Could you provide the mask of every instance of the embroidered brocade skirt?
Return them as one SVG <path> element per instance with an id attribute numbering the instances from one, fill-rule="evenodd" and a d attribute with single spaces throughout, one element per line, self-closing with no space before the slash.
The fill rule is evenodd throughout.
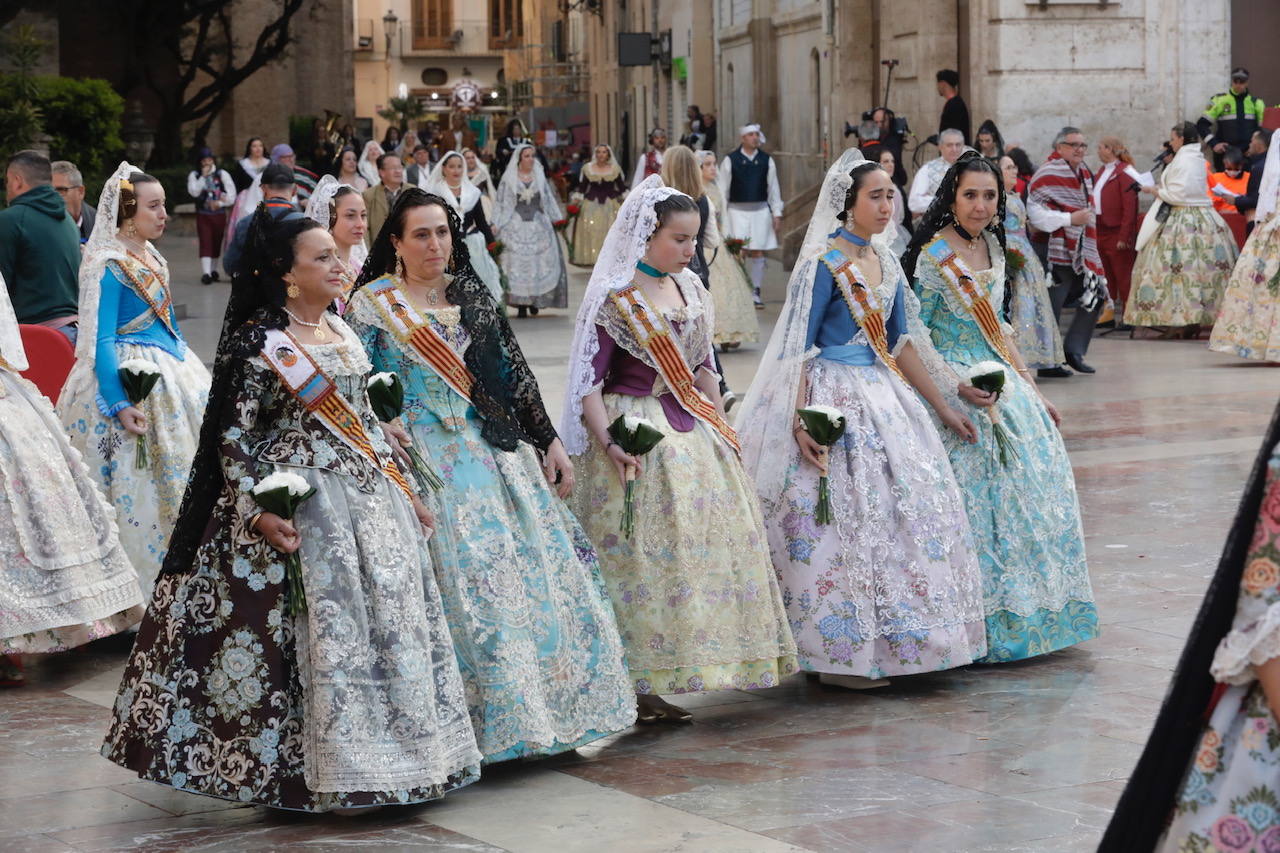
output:
<path id="1" fill-rule="evenodd" d="M 634 487 L 635 531 L 629 540 L 620 533 L 625 493 L 612 461 L 594 441 L 575 461 L 577 482 L 571 501 L 600 557 L 601 569 L 616 612 L 635 693 L 666 694 L 711 690 L 771 687 L 796 669 L 796 648 L 788 624 L 754 489 L 735 453 L 701 421 L 687 434 L 670 429 L 659 399 L 606 393 L 603 398 L 610 422 L 622 414 L 646 418 L 664 432 L 665 438 L 643 459 L 644 468 Z"/>
<path id="2" fill-rule="evenodd" d="M 1210 349 L 1244 358 L 1267 361 L 1280 361 L 1280 216 L 1273 216 L 1266 221 L 1256 226 L 1235 265 L 1210 340 Z"/>
<path id="3" fill-rule="evenodd" d="M 751 284 L 739 263 L 722 245 L 710 265 L 710 293 L 714 306 L 715 329 L 712 334 L 715 345 L 750 343 L 758 342 L 759 332 Z"/>
<path id="4" fill-rule="evenodd" d="M 1048 290 L 1049 283 L 1043 267 L 1029 241 L 1009 239 L 1010 248 L 1015 249 L 1026 258 L 1025 264 L 1012 281 L 1013 293 L 1010 309 L 1010 323 L 1014 332 L 1015 345 L 1029 368 L 1051 368 L 1065 361 L 1061 331 L 1055 318 Z"/>
<path id="5" fill-rule="evenodd" d="M 573 251 L 571 262 L 576 265 L 590 266 L 595 264 L 604 240 L 621 206 L 622 198 L 617 198 L 599 202 L 584 198 L 580 204 L 581 210 L 575 222 L 573 232 Z"/>
<path id="6" fill-rule="evenodd" d="M 481 435 L 479 420 L 471 409 L 456 431 L 429 417 L 410 426 L 416 444 L 431 457 L 446 483 L 438 502 L 440 519 L 431 545 L 446 616 L 453 635 L 471 719 L 486 763 L 567 751 L 634 724 L 636 710 L 614 614 L 602 587 L 596 555 L 577 520 L 546 482 L 534 450 L 525 443 L 511 453 L 493 447 Z"/>
<path id="7" fill-rule="evenodd" d="M 141 470 L 135 466 L 138 438 L 125 430 L 116 417 L 103 417 L 97 404 L 98 386 L 92 372 L 73 369 L 60 397 L 57 409 L 73 446 L 80 452 L 94 479 L 116 511 L 121 543 L 137 573 L 144 600 L 149 596 L 163 560 L 186 487 L 204 415 L 211 377 L 195 353 L 189 349 L 183 361 L 156 347 L 127 343 L 115 344 L 118 361 L 140 357 L 158 367 L 161 377 L 150 394 L 138 407 L 148 418 L 148 431 L 145 436 L 148 466 Z"/>
<path id="8" fill-rule="evenodd" d="M 286 608 L 286 570 L 282 556 L 258 536 L 248 536 L 227 490 L 219 500 L 206 538 L 189 571 L 161 576 L 125 671 L 102 755 L 147 779 L 192 793 L 304 812 L 431 800 L 478 778 L 480 760 L 427 546 L 409 502 L 389 480 L 380 477 L 372 494 L 364 492 L 348 477 L 333 471 L 275 464 L 275 470 L 300 474 L 317 490 L 295 515 L 307 610 L 294 617 Z"/>
<path id="9" fill-rule="evenodd" d="M 810 402 L 836 407 L 846 415 L 846 432 L 829 454 L 829 489 L 834 521 L 826 526 L 815 523 L 820 471 L 802 458 L 797 444 L 775 450 L 792 458 L 781 495 L 761 495 L 766 529 L 803 670 L 878 678 L 965 666 L 986 653 L 981 574 L 972 546 L 968 517 L 942 441 L 916 393 L 881 364 L 857 367 L 816 357 L 809 363 Z"/>
<path id="10" fill-rule="evenodd" d="M 0 654 L 26 654 L 63 651 L 114 634 L 139 622 L 144 609 L 135 573 L 118 541 L 113 509 L 106 504 L 78 453 L 70 447 L 49 401 L 30 382 L 0 368 L 0 564 L 5 576 L 0 588 Z"/>
<path id="11" fill-rule="evenodd" d="M 1239 253 L 1235 239 L 1229 227 L 1211 207 L 1174 206 L 1166 220 L 1138 254 L 1133 270 L 1130 301 L 1125 306 L 1124 322 L 1136 326 L 1181 326 L 1193 324 L 1209 325 L 1215 323 L 1223 295 Z"/>

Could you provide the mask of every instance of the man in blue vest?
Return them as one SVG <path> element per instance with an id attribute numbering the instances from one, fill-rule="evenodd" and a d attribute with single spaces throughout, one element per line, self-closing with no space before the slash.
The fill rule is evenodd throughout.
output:
<path id="1" fill-rule="evenodd" d="M 775 161 L 759 147 L 767 142 L 758 124 L 748 124 L 740 129 L 741 145 L 724 157 L 716 180 L 728 206 L 725 215 L 725 232 L 727 237 L 746 241 L 743 251 L 748 272 L 752 282 L 756 309 L 763 310 L 761 287 L 765 266 L 764 252 L 778 248 L 776 233 L 780 226 L 783 209 Z"/>

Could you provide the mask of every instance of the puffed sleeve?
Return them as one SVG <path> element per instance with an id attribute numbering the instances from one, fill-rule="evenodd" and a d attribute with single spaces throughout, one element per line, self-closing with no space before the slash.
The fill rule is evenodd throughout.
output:
<path id="1" fill-rule="evenodd" d="M 819 261 L 815 263 L 815 270 L 812 299 L 805 342 L 806 353 L 815 348 L 817 337 L 821 329 L 826 311 L 835 293 L 834 279 L 826 264 Z"/>
<path id="2" fill-rule="evenodd" d="M 912 339 L 907 329 L 906 304 L 907 297 L 906 293 L 905 278 L 900 278 L 894 294 L 893 304 L 885 323 L 888 345 L 892 354 L 896 356 L 904 345 Z"/>
<path id="3" fill-rule="evenodd" d="M 1256 679 L 1255 667 L 1280 656 L 1280 453 L 1273 452 L 1268 464 L 1266 488 L 1242 574 L 1236 614 L 1230 631 L 1218 646 L 1210 672 L 1217 681 L 1237 685 L 1247 684 Z"/>
<path id="4" fill-rule="evenodd" d="M 115 350 L 116 334 L 120 301 L 125 287 L 113 263 L 108 263 L 102 274 L 96 320 L 97 324 L 94 371 L 98 386 L 97 404 L 104 417 L 112 417 L 132 404 L 129 400 L 119 376 L 119 364 Z"/>

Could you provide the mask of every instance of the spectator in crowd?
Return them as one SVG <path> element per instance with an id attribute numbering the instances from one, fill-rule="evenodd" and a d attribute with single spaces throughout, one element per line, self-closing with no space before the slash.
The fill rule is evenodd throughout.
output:
<path id="1" fill-rule="evenodd" d="M 1234 201 L 1237 211 L 1245 215 L 1247 220 L 1246 231 L 1251 234 L 1254 226 L 1254 216 L 1258 201 L 1261 184 L 1265 169 L 1270 143 L 1270 135 L 1264 130 L 1257 130 L 1254 134 L 1245 153 L 1248 160 L 1250 177 L 1244 194 L 1236 197 Z"/>
<path id="2" fill-rule="evenodd" d="M 49 159 L 36 151 L 22 150 L 9 157 L 5 173 L 6 194 L 9 206 L 0 212 L 0 268 L 18 323 L 43 325 L 58 330 L 75 344 L 78 303 L 78 271 L 81 258 L 79 233 L 60 195 L 52 186 L 52 171 Z"/>
<path id="3" fill-rule="evenodd" d="M 711 150 L 707 140 L 707 127 L 706 120 L 699 107 L 691 104 L 687 109 L 686 113 L 689 132 L 681 139 L 681 143 L 695 151 L 702 150 Z"/>
<path id="4" fill-rule="evenodd" d="M 524 144 L 532 144 L 532 140 L 528 138 L 527 131 L 520 119 L 514 117 L 507 124 L 504 136 L 497 141 L 495 148 L 493 175 L 497 175 L 499 182 L 504 174 L 511 155 L 515 148 Z"/>
<path id="5" fill-rule="evenodd" d="M 1027 187 L 1036 170 L 1029 156 L 1024 149 L 1016 145 L 1008 148 L 1005 153 L 1014 161 L 1018 175 L 1018 180 L 1013 189 L 1025 202 Z"/>
<path id="6" fill-rule="evenodd" d="M 896 124 L 896 115 L 893 110 L 885 107 L 877 107 L 871 111 L 871 118 L 877 125 L 879 129 L 878 139 L 883 147 L 892 152 L 894 160 L 893 182 L 903 189 L 907 183 L 907 174 L 902 153 L 904 142 L 904 132 Z"/>
<path id="7" fill-rule="evenodd" d="M 414 147 L 412 154 L 412 161 L 405 171 L 404 180 L 408 185 L 425 188 L 430 173 L 432 169 L 431 153 L 427 146 L 420 143 Z"/>
<path id="8" fill-rule="evenodd" d="M 295 201 L 296 194 L 295 171 L 284 164 L 272 163 L 263 172 L 259 183 L 263 198 L 262 203 L 274 218 L 280 219 L 291 214 L 303 215 Z M 232 237 L 225 249 L 223 256 L 223 266 L 230 276 L 236 275 L 253 216 L 249 215 L 242 218 L 236 226 Z"/>
<path id="9" fill-rule="evenodd" d="M 1228 91 L 1215 94 L 1196 124 L 1197 132 L 1212 150 L 1215 168 L 1221 171 L 1223 157 L 1230 146 L 1243 149 L 1249 144 L 1251 136 L 1260 128 L 1265 108 L 1263 100 L 1251 94 L 1248 85 L 1250 77 L 1248 70 L 1242 67 L 1232 68 Z"/>
<path id="10" fill-rule="evenodd" d="M 392 125 L 388 128 L 381 143 L 381 147 L 385 153 L 394 153 L 401 143 L 401 132 L 398 126 Z"/>
<path id="11" fill-rule="evenodd" d="M 859 123 L 856 134 L 859 141 L 857 145 L 868 162 L 878 162 L 879 154 L 883 144 L 880 139 L 880 127 L 874 120 L 866 119 Z"/>
<path id="12" fill-rule="evenodd" d="M 344 146 L 336 157 L 332 168 L 332 172 L 339 183 L 347 185 L 359 192 L 363 192 L 370 185 L 363 175 L 359 167 L 359 156 L 356 150 L 350 146 Z"/>
<path id="13" fill-rule="evenodd" d="M 198 249 L 202 271 L 201 283 L 206 285 L 219 280 L 217 262 L 221 254 L 223 239 L 227 224 L 227 211 L 235 202 L 236 192 L 233 180 L 230 174 L 217 166 L 212 151 L 206 147 L 197 151 L 197 167 L 188 175 L 187 184 L 188 193 L 196 201 Z"/>
<path id="14" fill-rule="evenodd" d="M 1088 145 L 1080 129 L 1066 125 L 1055 137 L 1053 153 L 1036 172 L 1029 186 L 1027 204 L 1029 219 L 1034 227 L 1049 235 L 1047 251 L 1051 279 L 1050 294 L 1056 320 L 1066 305 L 1075 304 L 1075 314 L 1064 340 L 1065 360 L 1078 373 L 1091 374 L 1097 371 L 1084 361 L 1101 310 L 1106 299 L 1105 273 L 1098 250 L 1092 199 L 1093 175 L 1083 163 Z M 1040 376 L 1071 376 L 1070 371 L 1059 366 L 1040 370 Z"/>
<path id="15" fill-rule="evenodd" d="M 632 189 L 638 187 L 649 175 L 661 173 L 664 155 L 668 144 L 668 138 L 666 130 L 661 128 L 654 128 L 648 135 L 649 149 L 640 154 L 632 177 Z"/>
<path id="16" fill-rule="evenodd" d="M 962 132 L 958 129 L 952 128 L 941 131 L 938 144 L 940 156 L 923 165 L 913 180 L 908 198 L 908 208 L 914 215 L 923 215 L 932 202 L 946 172 L 967 147 Z"/>
<path id="17" fill-rule="evenodd" d="M 52 186 L 62 197 L 68 212 L 79 231 L 82 245 L 89 237 L 96 221 L 96 208 L 85 201 L 85 190 L 82 175 L 76 166 L 69 161 L 61 160 L 52 163 Z"/>
<path id="18" fill-rule="evenodd" d="M 319 177 L 309 170 L 297 165 L 294 151 L 288 144 L 282 143 L 277 145 L 272 149 L 271 156 L 272 162 L 283 165 L 293 170 L 296 189 L 296 199 L 303 207 L 314 190 Z"/>
<path id="19" fill-rule="evenodd" d="M 938 95 L 945 99 L 939 125 L 939 140 L 943 131 L 954 129 L 961 132 L 964 145 L 969 146 L 971 138 L 971 127 L 970 116 L 966 103 L 959 94 L 960 78 L 957 71 L 950 69 L 944 69 L 937 72 L 936 79 Z"/>
<path id="20" fill-rule="evenodd" d="M 402 162 L 396 154 L 386 153 L 378 158 L 379 183 L 369 188 L 362 194 L 366 205 L 368 226 L 365 237 L 366 243 L 372 245 L 388 216 L 391 209 L 405 185 L 405 170 Z"/>
<path id="21" fill-rule="evenodd" d="M 998 168 L 1000 159 L 1005 155 L 1004 140 L 993 120 L 987 119 L 980 125 L 975 140 L 975 146 L 980 154 Z"/>
<path id="22" fill-rule="evenodd" d="M 1102 261 L 1110 295 L 1115 302 L 1114 317 L 1122 318 L 1131 287 L 1132 270 L 1136 256 L 1136 240 L 1138 232 L 1138 200 L 1140 184 L 1133 158 L 1122 141 L 1112 135 L 1101 139 L 1098 146 L 1098 155 L 1102 164 L 1095 174 L 1092 195 L 1094 212 L 1096 216 L 1097 245 Z M 1122 320 L 1116 319 L 1116 330 L 1125 330 Z"/>
<path id="23" fill-rule="evenodd" d="M 1208 187 L 1214 208 L 1221 214 L 1229 213 L 1236 214 L 1235 199 L 1246 192 L 1250 174 L 1245 168 L 1245 157 L 1241 150 L 1236 148 L 1228 148 L 1222 156 L 1223 170 L 1210 173 L 1208 177 Z"/>
<path id="24" fill-rule="evenodd" d="M 479 147 L 476 134 L 467 124 L 465 116 L 461 113 L 454 113 L 451 118 L 451 129 L 444 137 L 444 141 L 447 145 L 446 151 L 461 151 L 465 149 L 475 149 Z"/>

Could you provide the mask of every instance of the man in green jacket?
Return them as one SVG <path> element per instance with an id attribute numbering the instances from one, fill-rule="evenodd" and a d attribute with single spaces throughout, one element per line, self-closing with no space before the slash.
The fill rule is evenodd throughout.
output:
<path id="1" fill-rule="evenodd" d="M 51 160 L 37 152 L 26 150 L 15 153 L 8 161 L 5 174 L 5 186 L 9 206 L 0 212 L 0 268 L 19 323 L 44 325 L 58 330 L 75 344 L 78 301 L 78 271 L 81 258 L 78 229 L 69 216 L 61 196 L 52 188 Z"/>
<path id="2" fill-rule="evenodd" d="M 1228 147 L 1238 148 L 1242 152 L 1248 146 L 1253 133 L 1260 128 L 1265 108 L 1263 100 L 1251 94 L 1248 87 L 1249 71 L 1242 67 L 1232 68 L 1230 89 L 1226 92 L 1215 94 L 1211 99 L 1204 113 L 1197 121 L 1197 129 L 1205 143 L 1211 147 L 1216 171 L 1221 171 L 1223 155 Z"/>

